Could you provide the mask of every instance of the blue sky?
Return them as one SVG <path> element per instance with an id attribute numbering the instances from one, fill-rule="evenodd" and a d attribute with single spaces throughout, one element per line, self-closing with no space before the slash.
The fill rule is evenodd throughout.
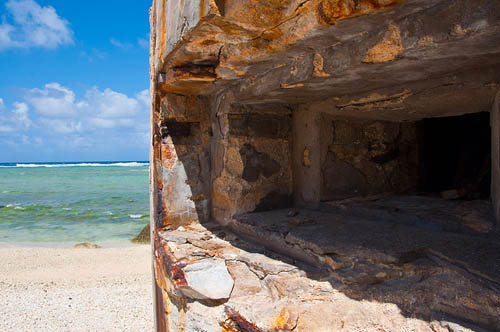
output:
<path id="1" fill-rule="evenodd" d="M 148 11 L 152 0 L 90 0 L 83 2 L 67 0 L 0 0 L 0 162 L 83 161 L 148 160 L 149 120 L 149 81 L 148 77 L 149 29 Z"/>

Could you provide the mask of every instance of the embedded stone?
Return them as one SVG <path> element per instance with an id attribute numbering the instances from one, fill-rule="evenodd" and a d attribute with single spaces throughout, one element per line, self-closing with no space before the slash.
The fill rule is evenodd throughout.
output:
<path id="1" fill-rule="evenodd" d="M 181 287 L 182 293 L 187 297 L 199 300 L 219 300 L 228 299 L 230 296 L 234 285 L 234 281 L 228 271 L 224 260 L 214 259 L 209 260 L 204 260 L 187 265 L 183 270 L 184 272 L 187 285 Z"/>

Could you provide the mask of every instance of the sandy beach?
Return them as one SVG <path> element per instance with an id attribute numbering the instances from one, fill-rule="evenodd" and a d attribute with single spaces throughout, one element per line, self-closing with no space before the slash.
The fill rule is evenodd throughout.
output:
<path id="1" fill-rule="evenodd" d="M 121 331 L 148 332 L 153 331 L 153 316 L 151 276 L 151 248 L 145 245 L 130 246 L 132 247 L 91 249 L 57 248 L 0 248 L 0 332 L 117 332 Z"/>

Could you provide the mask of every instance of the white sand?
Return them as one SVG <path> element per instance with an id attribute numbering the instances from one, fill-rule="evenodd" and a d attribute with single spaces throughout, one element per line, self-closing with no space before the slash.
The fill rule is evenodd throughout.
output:
<path id="1" fill-rule="evenodd" d="M 151 263 L 151 248 L 145 245 L 122 248 L 90 249 L 56 248 L 0 248 L 0 332 L 116 332 L 120 331 L 149 332 L 153 331 L 153 319 Z"/>

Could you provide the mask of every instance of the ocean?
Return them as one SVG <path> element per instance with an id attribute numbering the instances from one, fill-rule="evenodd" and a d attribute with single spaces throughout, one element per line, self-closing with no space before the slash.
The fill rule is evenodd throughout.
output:
<path id="1" fill-rule="evenodd" d="M 149 221 L 148 162 L 93 162 L 91 163 L 0 163 L 0 245 L 21 244 L 70 246 L 75 243 L 87 242 L 104 244 L 108 243 L 127 245 Z"/>

